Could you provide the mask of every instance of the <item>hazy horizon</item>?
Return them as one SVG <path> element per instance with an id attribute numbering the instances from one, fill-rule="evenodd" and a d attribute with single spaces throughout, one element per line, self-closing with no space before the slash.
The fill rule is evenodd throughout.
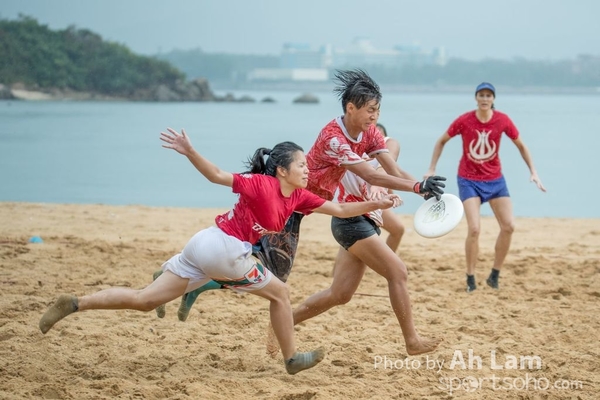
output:
<path id="1" fill-rule="evenodd" d="M 582 54 L 600 55 L 600 25 L 596 22 L 600 11 L 600 2 L 588 0 L 568 3 L 557 0 L 506 1 L 502 4 L 469 0 L 423 2 L 418 4 L 407 1 L 383 1 L 379 3 L 367 3 L 354 0 L 324 2 L 308 0 L 295 4 L 273 0 L 259 0 L 252 2 L 237 0 L 208 1 L 178 0 L 167 2 L 155 0 L 106 0 L 99 2 L 76 0 L 0 0 L 0 19 L 16 19 L 20 13 L 32 17 L 53 29 L 64 29 L 71 25 L 93 31 L 106 40 L 123 44 L 136 53 L 147 55 L 199 48 L 206 52 L 240 54 L 279 54 L 284 43 L 304 43 L 315 49 L 327 44 L 343 49 L 348 49 L 355 38 L 368 38 L 377 49 L 390 49 L 397 45 L 419 44 L 425 52 L 443 46 L 448 57 L 472 60 L 521 58 L 543 60 L 573 59 Z"/>

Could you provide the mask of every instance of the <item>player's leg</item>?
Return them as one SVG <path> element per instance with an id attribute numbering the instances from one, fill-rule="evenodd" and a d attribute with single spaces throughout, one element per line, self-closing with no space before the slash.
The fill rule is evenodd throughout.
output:
<path id="1" fill-rule="evenodd" d="M 386 230 L 389 234 L 386 240 L 386 244 L 392 249 L 392 251 L 396 252 L 399 246 L 405 230 L 404 226 L 398 215 L 395 214 L 392 209 L 387 209 L 382 211 L 383 224 L 382 228 Z"/>
<path id="2" fill-rule="evenodd" d="M 270 271 L 282 281 L 285 282 L 291 272 L 299 240 L 300 226 L 301 221 L 304 215 L 296 212 L 294 212 L 288 219 L 282 231 L 278 233 L 263 236 L 258 243 L 254 246 L 253 253 L 260 261 L 262 265 Z M 193 305 L 200 294 L 209 290 L 221 289 L 222 286 L 213 281 L 182 296 L 178 312 L 178 318 L 181 322 L 186 320 Z M 161 318 L 165 316 L 164 305 L 157 308 L 157 315 Z"/>
<path id="3" fill-rule="evenodd" d="M 465 240 L 466 269 L 467 281 L 467 293 L 476 290 L 475 270 L 479 251 L 480 219 L 480 215 L 481 201 L 479 197 L 472 197 L 463 201 L 464 210 L 468 229 L 467 236 Z"/>
<path id="4" fill-rule="evenodd" d="M 223 289 L 222 285 L 212 280 L 200 287 L 188 293 L 184 294 L 181 298 L 180 305 L 178 309 L 177 315 L 179 320 L 183 322 L 186 321 L 192 307 L 197 298 L 201 293 L 206 291 L 219 289 Z"/>
<path id="5" fill-rule="evenodd" d="M 388 283 L 389 297 L 392 308 L 400 325 L 406 345 L 406 349 L 409 355 L 421 354 L 433 351 L 440 343 L 442 339 L 428 339 L 420 337 L 415 328 L 412 313 L 408 284 L 408 274 L 407 267 L 399 257 L 384 243 L 376 235 L 358 241 L 348 249 L 349 252 L 386 279 Z"/>
<path id="6" fill-rule="evenodd" d="M 287 285 L 275 277 L 272 277 L 268 284 L 261 289 L 249 292 L 270 300 L 270 314 L 271 324 L 284 358 L 286 369 L 289 374 L 295 374 L 303 370 L 314 367 L 317 364 L 324 358 L 324 351 L 321 349 L 309 352 L 297 352 L 295 343 L 292 312 Z"/>
<path id="7" fill-rule="evenodd" d="M 322 313 L 335 306 L 345 304 L 349 302 L 359 285 L 366 269 L 366 265 L 364 263 L 344 249 L 340 247 L 335 262 L 335 266 L 333 272 L 333 280 L 330 287 L 314 294 L 308 298 L 294 310 L 294 323 L 297 324 Z"/>
<path id="8" fill-rule="evenodd" d="M 506 196 L 492 199 L 489 202 L 500 228 L 500 231 L 495 244 L 495 252 L 493 268 L 487 280 L 486 281 L 489 286 L 495 289 L 498 289 L 498 284 L 499 274 L 510 248 L 513 233 L 515 228 L 512 203 L 511 198 Z"/>
<path id="9" fill-rule="evenodd" d="M 56 323 L 73 312 L 98 309 L 129 309 L 143 311 L 149 311 L 160 305 L 172 300 L 183 294 L 187 288 L 189 279 L 180 277 L 167 270 L 146 288 L 139 290 L 124 287 L 110 288 L 86 296 L 78 297 L 67 295 L 60 296 L 56 303 L 48 309 L 41 319 L 39 325 L 42 332 L 46 333 Z"/>

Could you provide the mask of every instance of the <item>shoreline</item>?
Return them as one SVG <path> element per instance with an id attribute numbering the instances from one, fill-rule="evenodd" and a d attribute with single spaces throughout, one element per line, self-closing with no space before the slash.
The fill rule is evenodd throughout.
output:
<path id="1" fill-rule="evenodd" d="M 256 84 L 245 84 L 235 85 L 219 83 L 210 83 L 214 90 L 219 91 L 242 91 L 246 90 L 263 91 L 297 91 L 320 92 L 330 92 L 333 86 L 331 82 L 315 83 L 278 83 L 268 84 L 264 83 Z M 384 93 L 437 94 L 472 94 L 474 85 L 391 85 L 381 84 L 381 89 Z M 600 87 L 529 87 L 516 87 L 508 85 L 496 85 L 502 89 L 503 94 L 544 95 L 600 95 Z"/>
<path id="2" fill-rule="evenodd" d="M 1 100 L 28 101 L 81 101 L 116 102 L 120 101 L 135 102 L 158 102 L 155 100 L 143 100 L 132 98 L 112 96 L 89 92 L 63 91 L 51 89 L 45 90 L 9 89 L 10 95 L 4 95 Z M 250 84 L 234 86 L 228 85 L 214 85 L 213 90 L 221 92 L 250 91 L 260 91 L 287 92 L 294 91 L 306 93 L 314 92 L 318 93 L 331 92 L 331 83 L 324 84 L 292 84 L 254 85 Z M 437 85 L 382 85 L 381 90 L 386 93 L 427 94 L 463 94 L 472 92 L 472 87 L 468 86 Z M 541 87 L 526 87 L 522 88 L 502 86 L 503 94 L 510 95 L 579 95 L 600 96 L 600 88 L 563 88 Z M 204 102 L 212 100 L 180 100 L 174 102 Z M 227 101 L 235 101 L 232 97 L 227 97 Z M 221 98 L 212 102 L 223 102 Z M 244 99 L 238 99 L 237 101 L 244 101 Z"/>

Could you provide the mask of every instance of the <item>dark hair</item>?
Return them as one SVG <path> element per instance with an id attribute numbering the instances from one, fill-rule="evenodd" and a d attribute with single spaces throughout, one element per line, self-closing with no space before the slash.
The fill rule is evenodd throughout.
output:
<path id="1" fill-rule="evenodd" d="M 261 148 L 257 149 L 253 156 L 247 160 L 246 166 L 250 169 L 245 173 L 263 174 L 265 175 L 276 176 L 277 167 L 282 167 L 287 170 L 288 170 L 294 159 L 294 153 L 301 151 L 303 152 L 303 148 L 292 142 L 287 141 L 277 144 L 273 149 Z M 267 158 L 265 162 L 265 155 Z"/>
<path id="2" fill-rule="evenodd" d="M 385 127 L 382 124 L 378 123 L 377 122 L 376 126 L 384 137 L 387 137 L 387 131 Z"/>
<path id="3" fill-rule="evenodd" d="M 347 103 L 353 103 L 357 108 L 361 108 L 366 105 L 369 101 L 376 100 L 378 104 L 382 97 L 379 86 L 373 80 L 363 69 L 355 69 L 353 70 L 336 70 L 334 81 L 336 85 L 333 91 L 341 101 L 344 114 L 346 110 Z"/>

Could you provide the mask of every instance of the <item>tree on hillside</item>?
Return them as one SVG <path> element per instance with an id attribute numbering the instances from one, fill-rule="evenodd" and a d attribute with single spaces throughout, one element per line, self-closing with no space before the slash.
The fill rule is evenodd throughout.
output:
<path id="1" fill-rule="evenodd" d="M 172 86 L 176 81 L 185 79 L 185 75 L 167 62 L 149 57 L 136 55 L 123 45 L 105 41 L 98 35 L 86 29 L 81 29 L 71 26 L 64 30 L 53 31 L 33 18 L 21 15 L 17 21 L 0 20 L 0 78 L 4 84 L 12 84 L 18 82 L 42 88 L 56 88 L 95 92 L 110 95 L 129 95 L 135 90 L 154 87 L 161 84 Z"/>

